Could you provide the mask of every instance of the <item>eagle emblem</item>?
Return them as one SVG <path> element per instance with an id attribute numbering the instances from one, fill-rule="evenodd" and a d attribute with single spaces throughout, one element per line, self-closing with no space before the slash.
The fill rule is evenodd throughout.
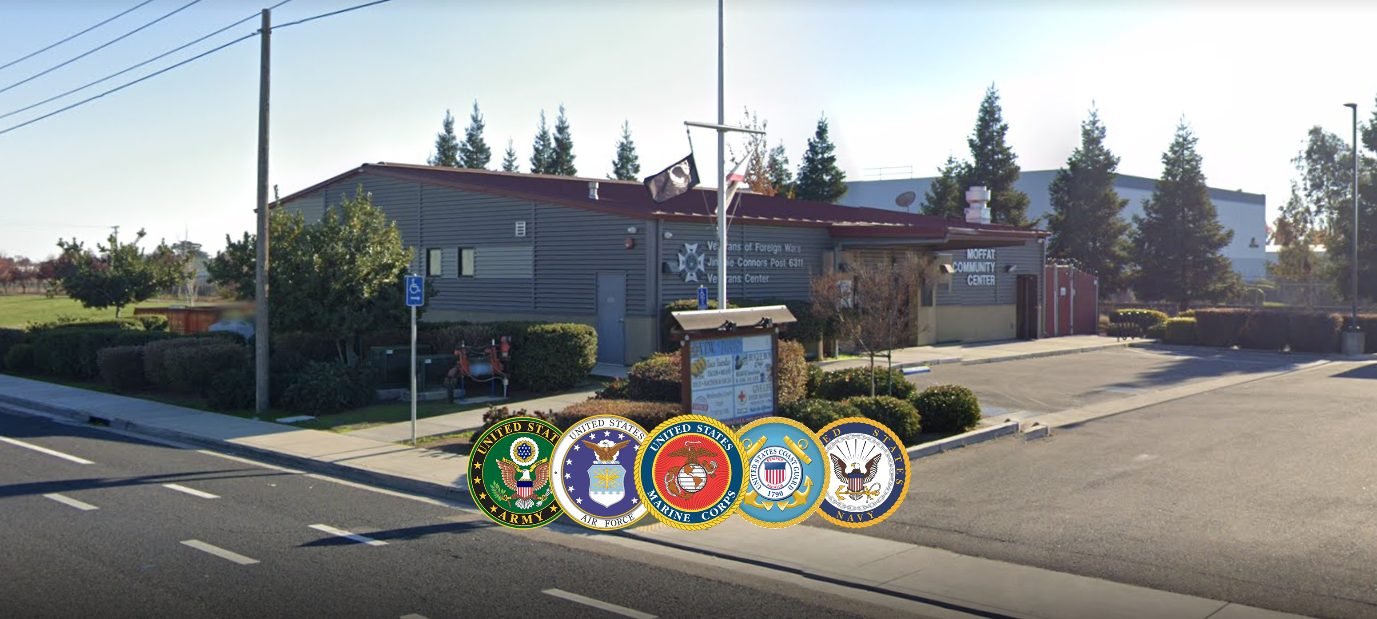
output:
<path id="1" fill-rule="evenodd" d="M 866 463 L 863 470 L 858 463 L 852 463 L 848 466 L 841 458 L 834 454 L 829 454 L 832 462 L 832 469 L 834 474 L 842 483 L 835 492 L 839 501 L 848 498 L 859 501 L 862 497 L 869 498 L 879 494 L 878 484 L 871 488 L 871 484 L 880 469 L 878 465 L 882 454 L 877 454 Z"/>
<path id="2" fill-rule="evenodd" d="M 669 470 L 663 480 L 666 495 L 683 498 L 696 493 L 706 487 L 708 478 L 715 478 L 718 464 L 714 458 L 720 457 L 719 453 L 700 446 L 701 441 L 685 441 L 684 446 L 667 454 L 671 458 L 680 457 L 685 458 L 684 464 Z M 706 467 L 699 460 L 708 460 Z"/>
<path id="3" fill-rule="evenodd" d="M 515 462 L 505 459 L 499 459 L 497 463 L 500 469 L 503 484 L 514 493 L 510 495 L 500 492 L 494 482 L 493 496 L 509 501 L 515 498 L 514 507 L 524 510 L 541 506 L 551 493 L 548 487 L 549 477 L 549 459 L 543 459 L 532 468 L 522 468 Z M 545 493 L 537 495 L 543 488 Z"/>
<path id="4" fill-rule="evenodd" d="M 596 455 L 596 462 L 600 464 L 612 464 L 617 463 L 617 452 L 633 441 L 625 440 L 618 443 L 613 443 L 609 440 L 605 439 L 595 444 L 585 440 L 579 441 L 585 446 L 593 450 Z"/>

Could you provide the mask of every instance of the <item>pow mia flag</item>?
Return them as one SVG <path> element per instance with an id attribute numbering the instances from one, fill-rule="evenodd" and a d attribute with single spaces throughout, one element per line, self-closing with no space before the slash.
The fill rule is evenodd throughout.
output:
<path id="1" fill-rule="evenodd" d="M 683 159 L 673 164 L 661 172 L 647 178 L 644 182 L 654 202 L 662 203 L 687 192 L 699 184 L 699 178 L 692 153 Z"/>

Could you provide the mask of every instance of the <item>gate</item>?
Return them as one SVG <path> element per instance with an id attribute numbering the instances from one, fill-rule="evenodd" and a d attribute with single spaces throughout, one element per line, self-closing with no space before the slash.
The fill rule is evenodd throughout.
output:
<path id="1" fill-rule="evenodd" d="M 1098 323 L 1098 279 L 1093 275 L 1070 266 L 1050 264 L 1045 267 L 1044 312 L 1044 333 L 1049 337 L 1079 334 L 1093 335 L 1097 333 Z"/>

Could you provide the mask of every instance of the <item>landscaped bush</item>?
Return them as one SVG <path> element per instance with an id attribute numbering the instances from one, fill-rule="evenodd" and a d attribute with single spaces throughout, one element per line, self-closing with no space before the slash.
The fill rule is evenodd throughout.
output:
<path id="1" fill-rule="evenodd" d="M 27 334 L 22 330 L 16 329 L 0 328 L 0 369 L 7 367 L 3 360 L 10 349 L 15 345 L 26 342 L 28 338 Z"/>
<path id="2" fill-rule="evenodd" d="M 597 347 L 597 335 L 595 329 L 588 325 L 569 323 L 533 324 L 522 333 L 513 334 L 511 367 L 514 385 L 520 389 L 536 392 L 556 391 L 573 387 L 588 377 L 596 363 Z"/>
<path id="3" fill-rule="evenodd" d="M 214 410 L 239 410 L 251 408 L 255 405 L 256 395 L 255 389 L 256 385 L 253 372 L 246 368 L 238 368 L 218 372 L 211 380 L 206 392 L 207 405 Z"/>
<path id="4" fill-rule="evenodd" d="M 1197 338 L 1200 344 L 1207 346 L 1226 347 L 1232 346 L 1237 343 L 1238 336 L 1247 319 L 1247 311 L 1236 309 L 1200 309 L 1195 311 L 1194 316 L 1197 322 L 1196 329 Z"/>
<path id="5" fill-rule="evenodd" d="M 323 362 L 340 362 L 340 357 L 337 342 L 331 337 L 310 333 L 288 332 L 270 335 L 271 355 L 275 357 L 279 355 L 292 358 L 301 359 L 301 366 L 308 362 L 314 361 Z"/>
<path id="6" fill-rule="evenodd" d="M 873 397 L 855 397 L 845 401 L 844 403 L 855 408 L 865 417 L 881 423 L 893 431 L 905 445 L 916 444 L 922 431 L 920 414 L 912 404 L 903 399 L 881 395 Z"/>
<path id="7" fill-rule="evenodd" d="M 671 331 L 675 328 L 676 324 L 672 316 L 672 312 L 696 311 L 698 307 L 696 298 L 672 301 L 663 305 L 661 309 L 661 317 L 660 321 L 662 349 L 666 351 L 674 351 L 680 347 L 680 342 L 672 338 Z M 712 310 L 719 309 L 716 299 L 710 299 L 707 304 L 707 309 Z M 736 304 L 728 301 L 727 309 L 734 309 L 740 307 Z"/>
<path id="8" fill-rule="evenodd" d="M 143 330 L 152 331 L 167 331 L 169 327 L 169 321 L 166 316 L 154 314 L 147 314 L 145 315 L 137 315 L 133 318 L 141 323 Z"/>
<path id="9" fill-rule="evenodd" d="M 682 395 L 682 378 L 681 352 L 673 353 L 657 353 L 648 359 L 635 364 L 628 370 L 626 395 L 627 399 L 645 401 L 680 402 Z"/>
<path id="10" fill-rule="evenodd" d="M 23 343 L 19 343 L 9 347 L 4 356 L 4 367 L 11 372 L 31 372 L 36 370 L 35 359 L 35 350 L 33 344 Z"/>
<path id="11" fill-rule="evenodd" d="M 1282 350 L 1288 343 L 1291 315 L 1285 312 L 1268 310 L 1257 310 L 1248 312 L 1243 325 L 1238 334 L 1237 342 L 1240 348 L 1244 348 L 1260 350 Z"/>
<path id="12" fill-rule="evenodd" d="M 418 333 L 417 340 L 419 345 L 429 345 L 435 354 L 449 354 L 460 345 L 477 346 L 488 345 L 503 335 L 514 336 L 514 332 L 497 333 L 492 324 L 447 323 L 428 328 Z M 408 335 L 397 341 L 387 342 L 381 345 L 393 345 L 409 342 Z M 527 323 L 515 330 L 524 332 L 532 323 Z M 517 323 L 500 323 L 508 326 L 509 331 Z"/>
<path id="13" fill-rule="evenodd" d="M 1163 323 L 1169 318 L 1164 312 L 1146 309 L 1120 309 L 1112 311 L 1109 318 L 1110 323 L 1130 323 L 1138 325 L 1142 332 L 1146 332 L 1148 328 L 1154 325 Z"/>
<path id="14" fill-rule="evenodd" d="M 483 416 L 483 426 L 472 435 L 475 439 L 492 427 L 514 418 L 527 417 L 553 422 L 553 416 L 550 412 L 536 411 L 528 411 L 524 409 L 511 410 L 507 407 L 496 407 L 490 406 Z"/>
<path id="15" fill-rule="evenodd" d="M 778 381 L 776 397 L 778 405 L 788 404 L 805 398 L 807 394 L 807 385 L 808 379 L 807 368 L 812 366 L 806 361 L 804 346 L 796 341 L 779 341 L 778 346 Z"/>
<path id="16" fill-rule="evenodd" d="M 294 378 L 283 394 L 282 405 L 291 411 L 313 415 L 329 414 L 365 405 L 375 398 L 374 381 L 370 372 L 364 369 L 351 368 L 344 364 L 336 362 L 311 362 Z"/>
<path id="17" fill-rule="evenodd" d="M 97 360 L 101 377 L 107 386 L 118 392 L 126 392 L 140 389 L 146 386 L 146 382 L 143 370 L 143 346 L 116 346 L 102 349 L 97 354 Z"/>
<path id="18" fill-rule="evenodd" d="M 822 399 L 819 393 L 820 386 L 825 376 L 826 372 L 816 365 L 809 363 L 806 368 L 805 398 L 810 399 Z"/>
<path id="19" fill-rule="evenodd" d="M 1339 351 L 1340 332 L 1343 322 L 1339 314 L 1296 314 L 1291 316 L 1288 342 L 1292 351 L 1316 353 L 1334 353 Z"/>
<path id="20" fill-rule="evenodd" d="M 919 414 L 923 425 L 927 431 L 940 432 L 962 432 L 975 428 L 981 418 L 981 410 L 976 396 L 970 389 L 957 385 L 937 385 L 926 389 L 912 398 L 912 403 Z"/>
<path id="21" fill-rule="evenodd" d="M 100 349 L 110 347 L 122 330 L 106 328 L 94 329 L 61 328 L 41 331 L 33 338 L 36 368 L 42 372 L 56 376 L 75 378 L 94 378 L 100 375 L 96 355 Z"/>
<path id="22" fill-rule="evenodd" d="M 682 414 L 682 407 L 677 403 L 650 401 L 593 399 L 569 406 L 553 415 L 553 422 L 562 432 L 583 419 L 597 415 L 616 415 L 629 419 L 648 431 L 652 430 L 668 419 Z"/>
<path id="23" fill-rule="evenodd" d="M 1144 329 L 1140 324 L 1133 322 L 1112 322 L 1108 328 L 1107 335 L 1116 338 L 1136 338 L 1143 337 L 1144 333 Z"/>
<path id="24" fill-rule="evenodd" d="M 104 329 L 135 329 L 142 330 L 144 326 L 142 321 L 132 317 L 125 317 L 117 319 L 86 321 L 68 318 L 62 318 L 45 323 L 32 324 L 29 328 L 29 332 L 69 330 Z"/>
<path id="25" fill-rule="evenodd" d="M 595 399 L 613 399 L 624 400 L 631 399 L 629 385 L 629 381 L 621 378 L 614 378 L 602 388 L 596 391 L 593 397 Z"/>
<path id="26" fill-rule="evenodd" d="M 179 337 L 177 334 L 166 331 L 122 330 L 116 335 L 112 341 L 112 346 L 143 346 L 155 341 L 174 339 Z"/>
<path id="27" fill-rule="evenodd" d="M 167 377 L 170 387 L 177 391 L 185 393 L 201 393 L 209 387 L 211 379 L 222 371 L 246 367 L 245 350 L 243 346 L 227 342 L 210 342 L 203 345 L 178 348 L 165 352 L 162 371 Z"/>
<path id="28" fill-rule="evenodd" d="M 858 396 L 869 396 L 871 392 L 871 369 L 867 366 L 825 372 L 818 386 L 817 396 L 821 398 L 836 401 Z M 903 399 L 910 397 L 915 390 L 914 386 L 905 379 L 901 371 L 896 369 L 888 370 L 882 366 L 877 365 L 874 370 L 874 394 L 879 395 L 890 395 Z"/>
<path id="29" fill-rule="evenodd" d="M 1198 343 L 1196 339 L 1196 330 L 1197 326 L 1196 319 L 1192 317 L 1179 317 L 1168 320 L 1165 326 L 1165 342 L 1169 344 L 1186 345 L 1195 345 Z"/>
<path id="30" fill-rule="evenodd" d="M 1166 323 L 1160 323 L 1149 326 L 1144 332 L 1144 337 L 1149 339 L 1162 340 L 1165 338 L 1165 327 Z"/>
<path id="31" fill-rule="evenodd" d="M 165 360 L 166 355 L 173 350 L 209 345 L 213 341 L 203 338 L 176 338 L 151 342 L 144 346 L 144 373 L 147 380 L 153 386 L 166 389 L 172 387 L 171 379 L 165 370 L 166 365 Z"/>
<path id="32" fill-rule="evenodd" d="M 814 398 L 805 398 L 781 406 L 778 412 L 779 416 L 798 421 L 816 433 L 830 423 L 844 418 L 862 416 L 861 412 L 849 404 Z"/>

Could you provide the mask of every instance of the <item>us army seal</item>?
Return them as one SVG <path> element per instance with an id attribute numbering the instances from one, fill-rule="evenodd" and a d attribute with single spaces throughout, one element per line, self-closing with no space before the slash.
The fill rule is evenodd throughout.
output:
<path id="1" fill-rule="evenodd" d="M 519 417 L 508 420 L 490 428 L 473 441 L 469 470 L 469 488 L 476 504 L 490 518 L 503 526 L 526 529 L 542 526 L 556 520 L 562 511 L 553 496 L 550 481 L 551 459 L 555 444 L 561 433 L 550 423 L 534 418 Z"/>
<path id="2" fill-rule="evenodd" d="M 630 469 L 646 438 L 646 432 L 637 424 L 620 416 L 601 415 L 586 418 L 563 432 L 553 451 L 553 486 L 555 499 L 570 518 L 590 528 L 605 530 L 620 529 L 632 525 L 647 513 L 647 509 L 636 491 L 635 477 Z"/>
<path id="3" fill-rule="evenodd" d="M 685 415 L 671 418 L 652 431 L 635 458 L 636 487 L 640 499 L 655 517 L 673 527 L 690 530 L 706 529 L 726 520 L 737 508 L 741 501 L 746 477 L 740 442 L 723 423 L 704 416 Z"/>
<path id="4" fill-rule="evenodd" d="M 829 474 L 826 453 L 814 434 L 804 425 L 796 421 L 779 417 L 767 417 L 747 424 L 739 432 L 748 474 L 748 483 L 739 512 L 743 518 L 756 525 L 769 528 L 782 528 L 794 525 L 808 518 L 822 500 Z"/>
<path id="5" fill-rule="evenodd" d="M 852 417 L 836 421 L 824 427 L 818 434 L 827 454 L 829 473 L 823 501 L 817 510 L 826 520 L 842 526 L 858 528 L 876 524 L 894 513 L 903 501 L 908 488 L 907 453 L 902 443 L 895 434 L 882 424 L 866 418 Z"/>

